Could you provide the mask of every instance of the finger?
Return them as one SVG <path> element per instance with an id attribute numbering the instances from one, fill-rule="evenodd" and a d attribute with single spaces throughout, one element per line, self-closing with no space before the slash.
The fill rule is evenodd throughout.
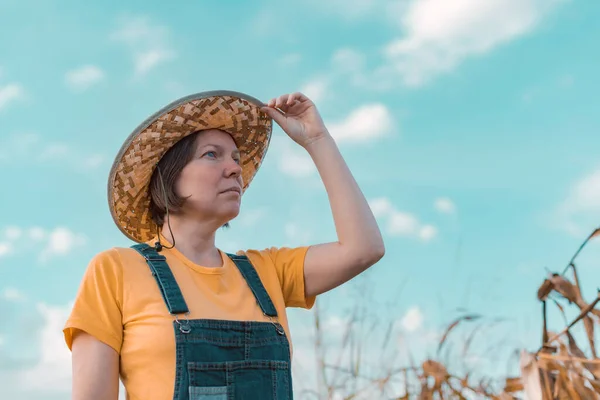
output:
<path id="1" fill-rule="evenodd" d="M 307 96 L 300 92 L 295 92 L 290 95 L 295 100 L 301 102 L 308 101 L 310 100 Z"/>
<path id="2" fill-rule="evenodd" d="M 287 101 L 289 97 L 289 95 L 287 94 L 285 94 L 278 97 L 276 103 L 276 107 L 281 108 Z"/>
<path id="3" fill-rule="evenodd" d="M 268 116 L 272 118 L 277 124 L 283 128 L 283 124 L 285 124 L 285 118 L 286 118 L 280 111 L 275 108 L 267 107 L 263 107 L 262 106 L 261 111 L 265 112 Z"/>

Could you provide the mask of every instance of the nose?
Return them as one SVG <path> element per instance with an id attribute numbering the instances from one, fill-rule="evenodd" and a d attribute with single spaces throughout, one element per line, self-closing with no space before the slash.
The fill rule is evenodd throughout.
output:
<path id="1" fill-rule="evenodd" d="M 226 165 L 225 172 L 226 177 L 237 177 L 241 176 L 242 172 L 242 168 L 240 164 L 235 159 L 231 158 L 227 161 Z"/>

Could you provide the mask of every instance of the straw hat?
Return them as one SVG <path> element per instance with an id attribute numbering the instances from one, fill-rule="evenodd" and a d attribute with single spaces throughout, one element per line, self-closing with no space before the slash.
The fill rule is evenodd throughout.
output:
<path id="1" fill-rule="evenodd" d="M 108 198 L 110 212 L 118 228 L 129 238 L 139 243 L 147 242 L 156 235 L 157 227 L 151 217 L 150 210 L 149 183 L 156 165 L 163 155 L 179 140 L 199 130 L 208 129 L 218 129 L 228 132 L 233 138 L 241 154 L 242 177 L 245 191 L 262 163 L 270 141 L 272 130 L 272 119 L 259 108 L 265 104 L 254 98 L 242 93 L 230 91 L 209 91 L 190 95 L 175 101 L 155 113 L 138 126 L 125 141 L 117 155 L 110 171 L 108 185 Z"/>

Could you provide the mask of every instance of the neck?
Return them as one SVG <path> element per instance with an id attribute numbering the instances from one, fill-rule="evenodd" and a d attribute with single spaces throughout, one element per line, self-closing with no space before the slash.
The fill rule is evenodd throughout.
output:
<path id="1" fill-rule="evenodd" d="M 203 221 L 198 221 L 189 218 L 171 214 L 169 215 L 170 223 L 170 230 L 166 220 L 162 227 L 161 234 L 168 241 L 181 253 L 193 263 L 207 267 L 222 267 L 222 261 L 221 256 L 215 245 L 215 238 L 216 230 L 211 222 Z"/>

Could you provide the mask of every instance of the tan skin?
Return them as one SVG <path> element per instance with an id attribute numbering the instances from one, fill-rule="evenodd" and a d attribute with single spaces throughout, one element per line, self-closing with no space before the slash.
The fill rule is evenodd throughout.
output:
<path id="1" fill-rule="evenodd" d="M 280 96 L 271 100 L 262 110 L 272 118 L 290 138 L 307 151 L 318 170 L 328 195 L 338 238 L 335 242 L 318 244 L 310 247 L 305 258 L 305 292 L 307 296 L 319 295 L 335 288 L 353 278 L 380 260 L 385 252 L 383 240 L 379 228 L 368 204 L 322 120 L 313 102 L 301 93 L 294 93 Z M 232 138 L 224 132 L 210 129 L 198 137 L 195 158 L 183 169 L 177 184 L 178 193 L 191 196 L 179 214 L 170 214 L 170 225 L 176 240 L 177 249 L 195 263 L 210 267 L 221 267 L 222 261 L 215 243 L 215 231 L 239 214 L 241 195 L 227 189 L 242 188 L 241 168 L 239 164 L 239 153 Z M 75 336 L 72 349 L 73 365 L 73 399 L 104 400 L 115 400 L 118 394 L 119 355 L 110 347 L 83 332 Z M 173 239 L 166 224 L 162 231 L 171 244 Z"/>

